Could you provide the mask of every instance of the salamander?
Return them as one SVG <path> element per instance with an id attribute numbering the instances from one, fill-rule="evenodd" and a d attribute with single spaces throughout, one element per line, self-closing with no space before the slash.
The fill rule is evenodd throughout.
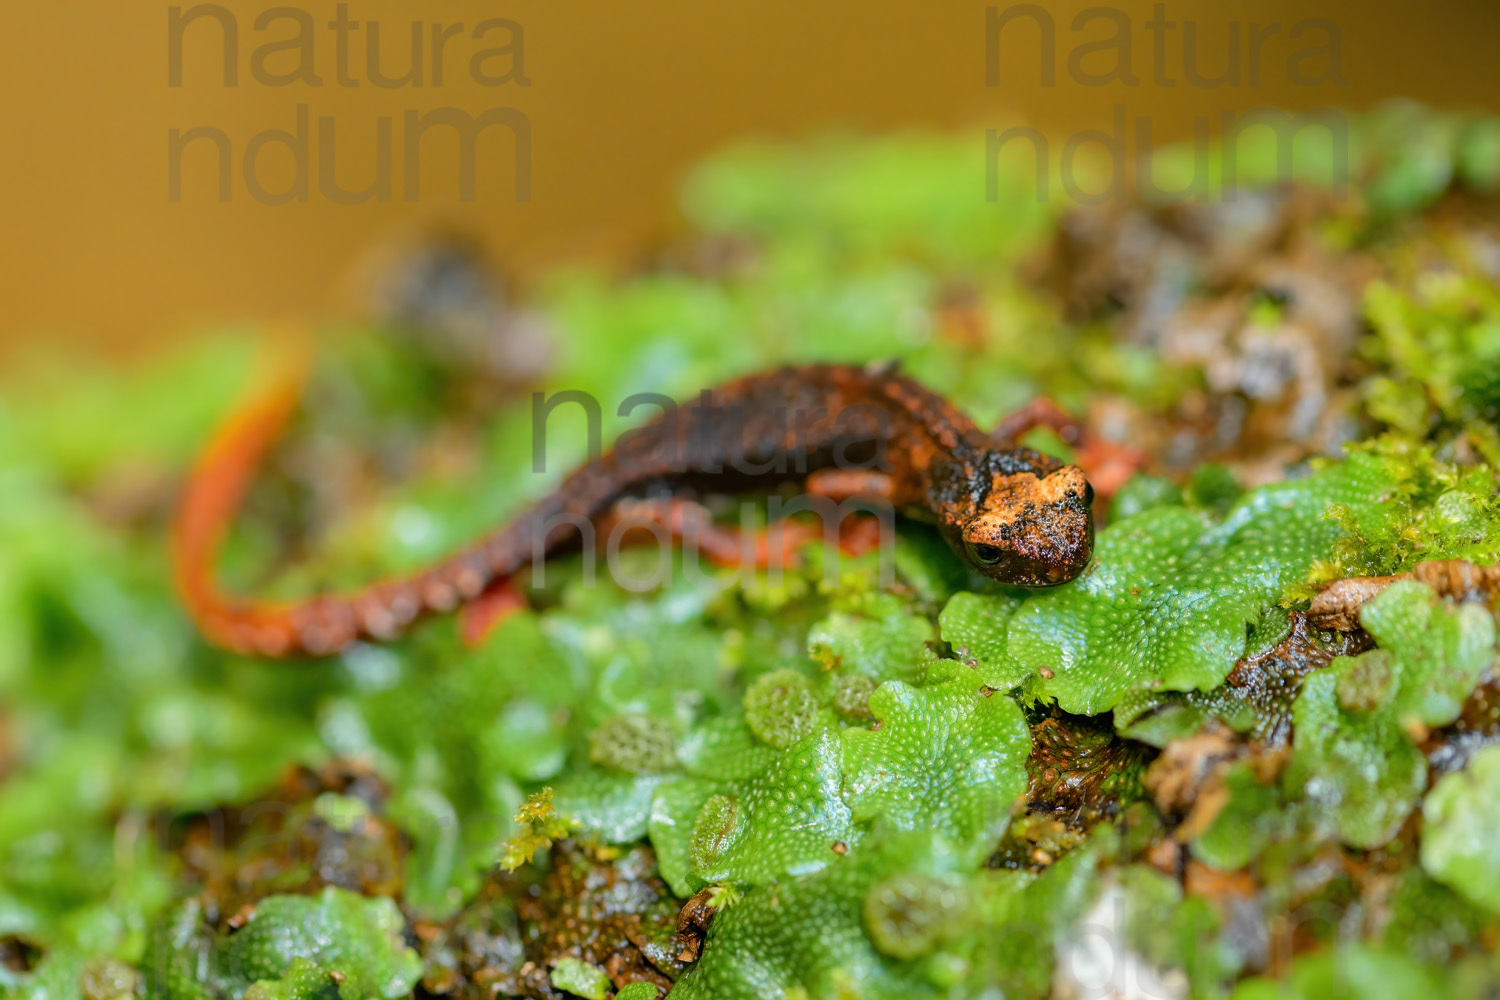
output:
<path id="1" fill-rule="evenodd" d="M 698 491 L 724 493 L 791 479 L 804 481 L 808 493 L 839 500 L 876 497 L 904 516 L 935 524 L 959 556 L 985 577 L 1026 588 L 1048 587 L 1071 581 L 1086 568 L 1093 548 L 1092 488 L 1081 469 L 1015 443 L 1015 428 L 1001 436 L 986 433 L 948 401 L 890 366 L 825 365 L 791 367 L 732 380 L 622 436 L 612 449 L 578 467 L 551 492 L 504 526 L 429 568 L 403 578 L 377 582 L 353 592 L 278 604 L 225 594 L 215 582 L 216 553 L 258 464 L 296 404 L 296 389 L 283 386 L 227 423 L 189 477 L 174 527 L 175 573 L 188 612 L 207 639 L 232 650 L 257 656 L 328 655 L 358 640 L 389 640 L 425 616 L 452 611 L 535 561 L 584 545 L 588 530 L 623 501 L 637 497 Z"/>

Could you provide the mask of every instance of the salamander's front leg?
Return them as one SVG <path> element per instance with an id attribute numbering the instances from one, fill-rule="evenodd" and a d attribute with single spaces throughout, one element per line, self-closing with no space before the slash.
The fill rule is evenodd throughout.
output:
<path id="1" fill-rule="evenodd" d="M 817 534 L 806 525 L 786 521 L 749 534 L 714 522 L 706 508 L 689 500 L 672 497 L 622 500 L 595 522 L 595 542 L 601 551 L 638 547 L 676 545 L 699 553 L 713 564 L 725 568 L 787 566 L 796 565 L 796 549 Z M 527 605 L 524 596 L 509 579 L 501 580 L 458 609 L 460 631 L 465 644 L 479 647 L 500 623 Z"/>
<path id="2" fill-rule="evenodd" d="M 875 501 L 889 507 L 896 491 L 890 475 L 872 470 L 854 470 L 831 468 L 817 471 L 809 476 L 806 485 L 807 493 L 827 498 L 839 504 L 858 499 Z M 869 512 L 858 512 L 840 520 L 838 526 L 840 550 L 846 555 L 856 557 L 880 545 L 886 519 Z"/>
<path id="3" fill-rule="evenodd" d="M 727 568 L 754 568 L 789 567 L 797 565 L 796 549 L 820 534 L 814 527 L 800 522 L 784 521 L 750 532 L 714 522 L 708 510 L 696 502 L 675 497 L 623 500 L 597 524 L 597 536 L 601 544 L 625 547 L 670 541 L 700 554 L 715 565 Z"/>
<path id="4" fill-rule="evenodd" d="M 1045 428 L 1052 430 L 1071 446 L 1079 444 L 1084 436 L 1084 429 L 1081 421 L 1062 410 L 1054 401 L 1046 397 L 1037 397 L 1018 410 L 1004 417 L 996 427 L 992 435 L 1001 441 L 1014 442 L 1031 430 Z"/>
<path id="5" fill-rule="evenodd" d="M 596 526 L 600 545 L 622 547 L 671 542 L 696 552 L 715 565 L 726 568 L 792 568 L 800 565 L 797 549 L 825 537 L 823 525 L 812 520 L 787 518 L 751 531 L 715 522 L 706 507 L 690 500 L 668 497 L 620 501 Z M 828 470 L 836 475 L 816 474 L 807 481 L 807 492 L 839 502 L 856 497 L 883 497 L 890 486 L 887 478 L 853 478 L 864 474 Z M 880 543 L 880 518 L 857 514 L 838 523 L 838 546 L 847 555 L 856 556 Z"/>
<path id="6" fill-rule="evenodd" d="M 830 468 L 812 473 L 805 482 L 808 493 L 828 498 L 839 504 L 857 498 L 875 499 L 890 502 L 893 496 L 894 488 L 890 475 L 876 471 Z"/>
<path id="7" fill-rule="evenodd" d="M 748 534 L 731 527 L 715 524 L 706 508 L 692 501 L 673 497 L 622 500 L 595 522 L 596 546 L 602 551 L 639 547 L 675 545 L 697 552 L 716 566 L 731 568 L 785 566 L 796 565 L 795 549 L 816 535 L 801 524 L 785 522 Z M 525 597 L 510 579 L 500 580 L 458 608 L 460 636 L 470 647 L 480 646 L 500 623 L 527 606 Z"/>
<path id="8" fill-rule="evenodd" d="M 1104 500 L 1110 498 L 1137 472 L 1145 467 L 1145 455 L 1138 450 L 1110 442 L 1087 432 L 1083 422 L 1067 413 L 1048 397 L 1038 397 L 1019 410 L 1005 417 L 997 426 L 992 435 L 998 440 L 1014 442 L 1031 430 L 1041 428 L 1051 429 L 1074 449 L 1079 467 L 1083 469 L 1097 496 Z"/>

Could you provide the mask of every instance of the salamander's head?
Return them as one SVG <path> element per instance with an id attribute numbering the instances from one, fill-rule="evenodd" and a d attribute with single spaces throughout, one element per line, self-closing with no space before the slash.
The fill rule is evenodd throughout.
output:
<path id="1" fill-rule="evenodd" d="M 973 501 L 950 533 L 962 556 L 979 572 L 997 581 L 1027 587 L 1050 587 L 1070 581 L 1084 571 L 1092 556 L 1094 532 L 1091 508 L 1094 493 L 1081 470 L 1038 455 L 1026 468 L 994 473 L 972 495 Z"/>

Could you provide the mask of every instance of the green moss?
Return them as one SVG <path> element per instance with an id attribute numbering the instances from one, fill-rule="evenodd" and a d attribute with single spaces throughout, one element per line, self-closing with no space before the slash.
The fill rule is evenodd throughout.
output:
<path id="1" fill-rule="evenodd" d="M 625 985 L 616 994 L 615 1000 L 657 1000 L 659 991 L 656 986 L 645 982 L 636 982 Z"/>
<path id="2" fill-rule="evenodd" d="M 610 979 L 603 969 L 571 957 L 567 957 L 560 960 L 550 973 L 550 979 L 553 986 L 560 990 L 588 1000 L 605 1000 L 611 988 Z"/>
<path id="3" fill-rule="evenodd" d="M 1385 217 L 1412 213 L 1433 202 L 1449 187 L 1454 175 L 1453 157 L 1458 128 L 1458 121 L 1452 117 L 1426 115 L 1413 105 L 1399 104 L 1385 108 L 1371 118 L 1369 132 L 1383 155 L 1366 187 L 1367 196 L 1376 215 Z"/>
<path id="4" fill-rule="evenodd" d="M 827 240 L 861 253 L 918 251 L 939 260 L 981 260 L 1009 256 L 1026 243 L 1041 237 L 1053 208 L 1044 201 L 1026 195 L 1026 168 L 996 172 L 1008 210 L 1001 214 L 978 210 L 966 193 L 971 185 L 971 165 L 986 160 L 983 135 L 946 136 L 897 136 L 875 140 L 835 136 L 796 146 L 748 144 L 719 155 L 699 168 L 688 180 L 683 201 L 690 218 L 709 231 L 744 233 L 785 242 Z"/>
<path id="5" fill-rule="evenodd" d="M 1232 993 L 1233 1000 L 1308 1000 L 1337 995 L 1359 996 L 1418 997 L 1434 995 L 1455 995 L 1444 990 L 1444 975 L 1435 968 L 1424 966 L 1414 959 L 1401 953 L 1355 946 L 1331 951 L 1322 951 L 1296 959 L 1286 980 L 1255 979 L 1244 984 Z"/>
<path id="6" fill-rule="evenodd" d="M 580 769 L 564 778 L 555 789 L 554 804 L 559 814 L 566 817 L 571 826 L 605 843 L 625 845 L 645 837 L 655 789 L 667 779 L 665 775 L 631 775 L 612 770 Z"/>
<path id="7" fill-rule="evenodd" d="M 421 974 L 421 961 L 403 940 L 404 921 L 390 899 L 370 899 L 330 886 L 315 897 L 271 896 L 259 902 L 246 925 L 232 936 L 219 938 L 201 924 L 199 909 L 191 903 L 181 908 L 170 923 L 160 929 L 146 963 L 148 986 L 163 1000 L 246 996 L 250 1000 L 312 1000 L 326 997 L 341 1000 L 391 1000 L 408 995 Z"/>
<path id="8" fill-rule="evenodd" d="M 1361 623 L 1381 647 L 1356 657 L 1342 657 L 1308 678 L 1294 709 L 1294 758 L 1286 779 L 1289 788 L 1302 788 L 1344 841 L 1358 847 L 1377 847 L 1391 838 L 1410 813 L 1426 784 L 1427 766 L 1414 738 L 1430 728 L 1454 722 L 1465 699 L 1495 656 L 1495 627 L 1490 615 L 1476 606 L 1446 606 L 1424 585 L 1405 581 L 1391 586 L 1361 610 Z"/>
<path id="9" fill-rule="evenodd" d="M 1465 770 L 1446 775 L 1437 783 L 1423 805 L 1424 827 L 1421 849 L 1422 868 L 1469 901 L 1495 912 L 1500 912 L 1500 856 L 1495 839 L 1500 832 L 1500 747 L 1490 747 L 1477 753 Z"/>
<path id="10" fill-rule="evenodd" d="M 703 957 L 679 982 L 674 992 L 685 997 L 744 998 L 782 995 L 853 996 L 876 998 L 970 996 L 1001 987 L 1010 996 L 1044 995 L 1053 970 L 1056 944 L 1072 931 L 1098 894 L 1097 866 L 1103 852 L 1096 847 L 1080 849 L 1039 877 L 1016 872 L 976 871 L 942 839 L 925 830 L 871 839 L 815 874 L 792 877 L 746 891 L 740 903 L 715 915 Z"/>
<path id="11" fill-rule="evenodd" d="M 965 885 L 953 880 L 911 873 L 904 873 L 884 880 L 871 888 L 864 903 L 864 919 L 870 939 L 882 953 L 901 959 L 912 959 L 930 952 L 966 917 L 970 903 Z"/>
<path id="12" fill-rule="evenodd" d="M 842 716 L 851 720 L 867 719 L 870 715 L 870 697 L 877 686 L 877 682 L 864 675 L 839 672 L 832 675 L 831 694 L 830 698 L 833 708 Z"/>
<path id="13" fill-rule="evenodd" d="M 1333 547 L 1328 559 L 1315 564 L 1312 580 L 1321 581 L 1361 575 L 1386 575 L 1405 571 L 1423 560 L 1464 559 L 1484 565 L 1500 561 L 1500 482 L 1491 468 L 1483 465 L 1465 467 L 1436 459 L 1433 449 L 1390 434 L 1355 447 L 1360 452 L 1378 456 L 1391 469 L 1394 485 L 1378 504 L 1337 504 L 1328 512 L 1344 532 Z"/>
<path id="14" fill-rule="evenodd" d="M 849 808 L 840 795 L 840 742 L 834 732 L 824 730 L 810 734 L 791 746 L 763 772 L 746 781 L 730 783 L 722 794 L 733 795 L 743 817 L 727 841 L 714 840 L 716 848 L 708 865 L 687 872 L 689 888 L 724 882 L 759 883 L 785 874 L 818 869 L 834 857 L 833 844 L 855 840 Z M 653 812 L 652 842 L 672 839 L 657 818 L 670 821 L 689 837 L 704 806 L 719 785 L 690 781 L 685 799 L 662 798 L 660 791 Z M 662 873 L 672 881 L 665 856 Z M 677 812 L 674 806 L 686 807 L 686 812 Z"/>
<path id="15" fill-rule="evenodd" d="M 983 851 L 990 847 L 1013 813 L 1025 782 L 1024 763 L 1032 744 L 1021 710 L 1010 699 L 994 696 L 971 672 L 960 668 L 942 680 L 917 689 L 897 680 L 882 685 L 870 698 L 871 711 L 880 728 L 844 730 L 843 740 L 844 797 L 857 821 L 880 820 L 891 828 L 935 830 L 949 838 L 958 848 Z"/>
<path id="16" fill-rule="evenodd" d="M 818 723 L 819 705 L 810 680 L 796 670 L 784 669 L 761 676 L 752 683 L 746 693 L 744 703 L 746 722 L 757 737 L 773 747 L 785 749 L 802 737 L 812 732 Z"/>
<path id="17" fill-rule="evenodd" d="M 515 815 L 520 831 L 502 844 L 498 865 L 504 870 L 511 871 L 532 860 L 539 852 L 547 849 L 556 840 L 567 835 L 570 828 L 569 819 L 557 812 L 553 803 L 553 790 L 548 786 L 530 796 Z"/>
<path id="18" fill-rule="evenodd" d="M 877 884 L 896 871 L 908 869 L 915 859 L 912 850 L 891 847 L 847 855 L 811 874 L 794 875 L 748 890 L 739 903 L 715 915 L 702 959 L 677 983 L 673 994 L 689 1000 L 706 997 L 715 1000 L 757 1000 L 802 988 L 811 996 L 824 996 L 844 991 L 863 997 L 877 998 L 935 995 L 918 971 L 892 962 L 877 950 L 863 923 L 864 901 Z"/>
<path id="19" fill-rule="evenodd" d="M 689 739 L 685 766 L 692 776 L 667 782 L 655 791 L 650 830 L 667 880 L 681 893 L 716 883 L 759 884 L 784 875 L 818 870 L 857 848 L 870 823 L 898 830 L 937 829 L 979 858 L 1008 819 L 1025 782 L 1024 763 L 1030 744 L 1023 718 L 1012 700 L 985 695 L 978 679 L 965 670 L 919 688 L 893 681 L 881 685 L 869 699 L 875 727 L 843 729 L 826 721 L 782 751 L 759 750 L 731 728 L 717 725 Z"/>
<path id="20" fill-rule="evenodd" d="M 1414 867 L 1401 872 L 1390 898 L 1388 919 L 1381 938 L 1385 946 L 1430 963 L 1445 963 L 1472 949 L 1481 939 L 1492 919 L 1484 907 L 1473 903 L 1464 895 L 1432 878 L 1424 870 Z M 1430 822 L 1423 834 L 1424 849 L 1433 834 Z"/>
<path id="21" fill-rule="evenodd" d="M 729 795 L 717 794 L 711 796 L 702 804 L 694 821 L 689 849 L 689 857 L 694 870 L 712 870 L 719 861 L 725 848 L 737 838 L 744 818 L 737 798 Z"/>
<path id="22" fill-rule="evenodd" d="M 1210 511 L 1222 517 L 1244 493 L 1244 489 L 1230 468 L 1214 463 L 1205 463 L 1194 470 L 1189 480 L 1185 494 L 1189 504 Z"/>
<path id="23" fill-rule="evenodd" d="M 100 957 L 87 962 L 79 977 L 79 989 L 85 1000 L 117 1000 L 138 995 L 142 986 L 140 973 L 129 964 L 114 958 Z"/>
<path id="24" fill-rule="evenodd" d="M 996 686 L 1009 687 L 1013 685 L 1014 667 L 1007 653 L 1007 637 L 1012 619 L 1024 600 L 1021 592 L 994 594 L 961 592 L 954 595 L 944 607 L 939 617 L 940 637 L 949 644 L 959 661 L 977 670 L 982 680 Z"/>
<path id="25" fill-rule="evenodd" d="M 637 774 L 651 774 L 670 770 L 676 767 L 676 735 L 668 722 L 654 717 L 636 714 L 617 714 L 609 718 L 592 733 L 590 739 L 590 759 L 598 764 Z"/>
<path id="26" fill-rule="evenodd" d="M 1364 455 L 1304 479 L 1262 487 L 1245 495 L 1220 522 L 1196 509 L 1172 506 L 1155 508 L 1099 531 L 1093 569 L 1072 584 L 1035 594 L 1010 619 L 1005 656 L 1009 669 L 996 675 L 1007 687 L 1024 682 L 1031 696 L 1054 698 L 1065 711 L 1089 714 L 1109 710 L 1128 694 L 1144 691 L 1211 689 L 1222 682 L 1237 659 L 1246 652 L 1247 628 L 1255 624 L 1334 542 L 1338 529 L 1321 516 L 1331 503 L 1374 504 L 1392 485 L 1385 463 Z"/>
<path id="27" fill-rule="evenodd" d="M 1205 157 L 1199 142 L 1171 145 L 1157 151 L 1151 162 L 1152 177 L 1162 191 L 1191 190 L 1200 196 L 1218 198 L 1250 188 L 1293 182 L 1343 192 L 1352 186 L 1362 194 L 1366 208 L 1359 221 L 1364 227 L 1379 228 L 1423 210 L 1459 184 L 1479 193 L 1494 190 L 1496 170 L 1487 156 L 1495 148 L 1500 122 L 1488 115 L 1438 111 L 1407 100 L 1393 100 L 1361 114 L 1323 111 L 1285 115 L 1286 131 L 1270 116 L 1267 127 L 1248 127 L 1236 132 L 1233 151 L 1216 147 Z"/>
<path id="28" fill-rule="evenodd" d="M 1466 185 L 1478 192 L 1493 193 L 1500 185 L 1500 120 L 1484 118 L 1469 122 L 1460 134 L 1457 162 L 1458 173 Z"/>
<path id="29" fill-rule="evenodd" d="M 262 979 L 251 984 L 244 994 L 244 1000 L 340 1000 L 339 981 L 315 963 L 304 957 L 295 957 L 283 975 L 273 979 Z"/>
<path id="30" fill-rule="evenodd" d="M 837 611 L 811 629 L 808 635 L 808 649 L 814 659 L 827 669 L 836 668 L 878 679 L 893 678 L 912 679 L 920 674 L 927 642 L 936 637 L 931 621 L 913 612 L 908 605 L 891 595 L 875 593 L 857 598 L 856 611 Z"/>
<path id="31" fill-rule="evenodd" d="M 1109 513 L 1112 519 L 1125 519 L 1156 507 L 1179 505 L 1184 502 L 1182 492 L 1170 479 L 1138 473 L 1126 482 L 1110 501 Z"/>
<path id="32" fill-rule="evenodd" d="M 259 903 L 249 923 L 233 937 L 233 950 L 247 980 L 275 979 L 293 973 L 292 963 L 299 958 L 322 967 L 325 976 L 339 976 L 339 996 L 344 1000 L 368 997 L 394 998 L 409 993 L 421 969 L 416 955 L 402 940 L 403 921 L 394 904 L 388 899 L 367 899 L 330 887 L 316 897 L 271 897 Z M 301 978 L 305 984 L 309 970 L 304 967 Z"/>
<path id="33" fill-rule="evenodd" d="M 1215 906 L 1205 899 L 1187 896 L 1178 880 L 1143 865 L 1129 865 L 1114 873 L 1118 904 L 1124 919 L 1117 938 L 1149 965 L 1143 973 L 1165 981 L 1172 977 L 1185 977 L 1196 995 L 1218 995 L 1243 967 L 1248 958 L 1231 938 L 1222 937 L 1223 920 Z"/>
<path id="34" fill-rule="evenodd" d="M 1192 841 L 1193 856 L 1210 867 L 1224 872 L 1242 869 L 1259 856 L 1266 846 L 1275 840 L 1295 837 L 1301 832 L 1297 823 L 1303 818 L 1300 813 L 1288 810 L 1283 796 L 1277 784 L 1263 780 L 1248 761 L 1230 765 L 1223 775 L 1224 791 L 1228 800 L 1208 827 Z"/>
<path id="35" fill-rule="evenodd" d="M 1362 351 L 1383 370 L 1365 385 L 1365 405 L 1371 415 L 1413 440 L 1433 438 L 1448 448 L 1460 438 L 1492 465 L 1500 464 L 1500 434 L 1495 423 L 1500 414 L 1500 293 L 1492 282 L 1476 274 L 1425 273 L 1407 287 L 1377 281 L 1366 292 L 1365 309 L 1374 334 L 1363 342 Z"/>
<path id="36" fill-rule="evenodd" d="M 1020 996 L 1049 996 L 1059 955 L 1059 945 L 1077 937 L 1084 921 L 1103 891 L 1101 867 L 1112 852 L 1104 837 L 1097 836 L 1085 846 L 1072 852 L 1037 876 L 1015 872 L 993 872 L 971 882 L 971 891 L 978 900 L 978 916 L 962 943 L 971 964 L 968 986 L 971 993 L 996 986 Z"/>

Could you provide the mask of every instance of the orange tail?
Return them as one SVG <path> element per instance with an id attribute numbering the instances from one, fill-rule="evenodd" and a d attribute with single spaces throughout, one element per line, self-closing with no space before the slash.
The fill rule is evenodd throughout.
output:
<path id="1" fill-rule="evenodd" d="M 302 654 L 321 656 L 337 652 L 359 638 L 391 639 L 422 615 L 452 610 L 504 583 L 485 557 L 484 540 L 423 572 L 373 583 L 351 593 L 319 595 L 291 602 L 271 602 L 227 595 L 218 585 L 215 572 L 219 550 L 262 461 L 295 410 L 306 375 L 306 359 L 299 354 L 277 365 L 268 385 L 243 404 L 217 431 L 188 479 L 173 525 L 173 567 L 177 587 L 191 619 L 206 638 L 219 646 L 248 655 L 279 657 Z M 485 606 L 497 615 L 515 600 Z"/>
<path id="2" fill-rule="evenodd" d="M 209 640 L 238 652 L 277 656 L 291 652 L 296 643 L 289 605 L 233 599 L 221 591 L 214 574 L 219 550 L 259 466 L 296 409 L 307 368 L 304 358 L 280 363 L 268 386 L 257 392 L 218 429 L 188 478 L 172 528 L 173 566 L 176 585 L 191 619 Z"/>

